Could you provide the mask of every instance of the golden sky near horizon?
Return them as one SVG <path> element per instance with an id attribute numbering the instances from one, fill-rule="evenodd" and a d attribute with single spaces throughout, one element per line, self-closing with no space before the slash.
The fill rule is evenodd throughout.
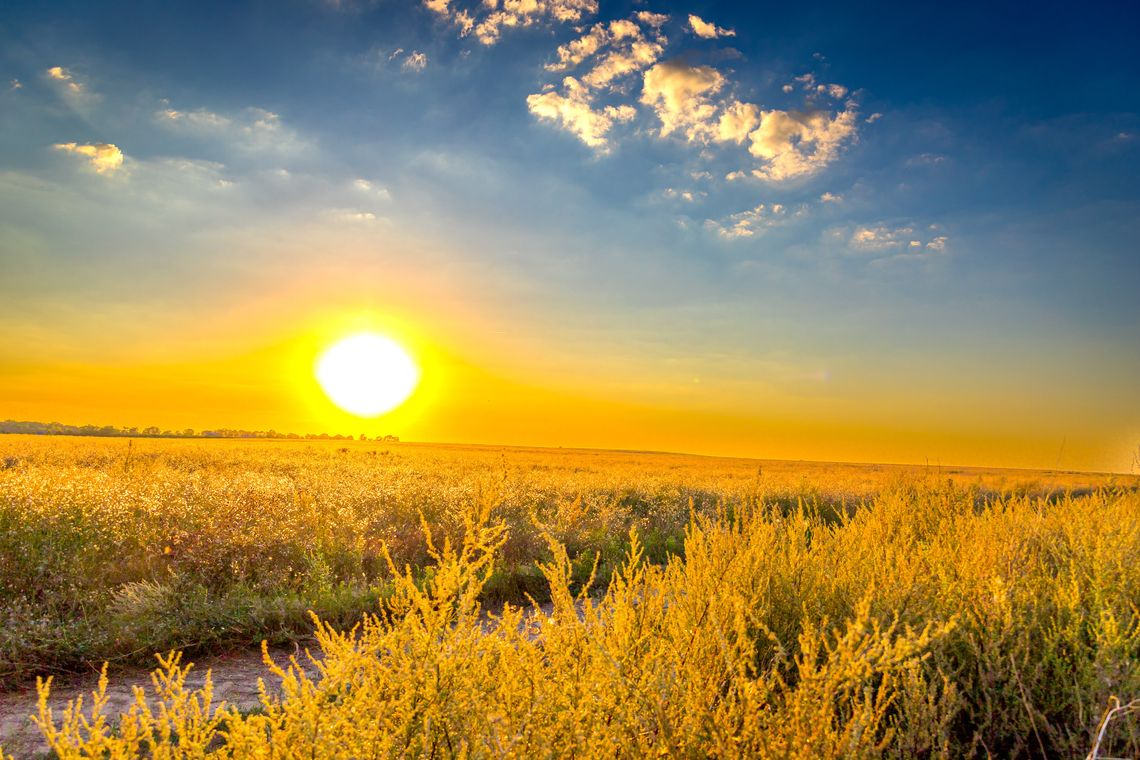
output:
<path id="1" fill-rule="evenodd" d="M 1052 19 L 1058 45 L 988 35 L 994 16 L 915 7 L 874 19 L 838 3 L 826 28 L 801 8 L 774 15 L 741 3 L 703 12 L 673 0 L 635 9 L 583 0 L 491 7 L 474 0 L 446 3 L 226 5 L 223 22 L 193 6 L 158 6 L 125 25 L 100 9 L 15 2 L 0 16 L 0 224 L 0 419 L 161 428 L 233 428 L 398 436 L 407 440 L 666 450 L 754 457 L 1128 471 L 1140 465 L 1140 256 L 1140 113 L 1131 97 L 1135 75 L 1114 56 L 1132 25 L 1098 17 L 1096 34 L 1073 38 L 1070 17 Z M 376 419 L 359 419 L 335 407 L 316 384 L 313 365 L 328 345 L 365 330 L 402 342 L 422 370 L 422 384 L 404 405 Z M 1055 87 L 1079 79 L 1097 87 Z"/>

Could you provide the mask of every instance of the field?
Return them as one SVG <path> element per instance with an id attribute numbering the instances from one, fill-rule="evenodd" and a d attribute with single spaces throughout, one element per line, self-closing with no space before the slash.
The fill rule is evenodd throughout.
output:
<path id="1" fill-rule="evenodd" d="M 162 747 L 234 757 L 273 756 L 271 747 L 317 757 L 611 755 L 822 757 L 1085 756 L 1112 701 L 1140 698 L 1140 499 L 1137 478 L 1064 473 L 777 462 L 653 454 L 342 442 L 132 441 L 3 436 L 0 447 L 0 684 L 23 687 L 40 674 L 73 672 L 97 665 L 151 661 L 153 653 L 225 651 L 313 636 L 315 614 L 324 675 L 312 678 L 283 671 L 285 696 L 248 715 L 178 691 L 179 665 L 169 663 L 164 698 L 140 704 L 113 736 L 108 726 L 57 714 L 48 735 L 60 756 L 163 754 Z M 1140 725 L 1123 710 L 1103 733 L 1100 755 L 1140 754 Z M 552 614 L 497 613 L 505 602 L 528 607 L 531 600 L 553 602 Z"/>

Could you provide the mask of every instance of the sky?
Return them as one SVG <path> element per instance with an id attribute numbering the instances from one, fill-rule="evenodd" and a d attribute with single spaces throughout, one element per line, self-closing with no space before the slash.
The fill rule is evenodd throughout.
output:
<path id="1" fill-rule="evenodd" d="M 120 425 L 395 434 L 410 440 L 667 450 L 776 458 L 1130 471 L 1140 450 L 1140 59 L 1134 40 L 1140 9 L 1128 3 L 1020 4 L 609 2 L 602 0 L 275 1 L 248 3 L 5 2 L 0 21 L 0 418 Z M 403 408 L 365 421 L 336 410 L 315 384 L 312 362 L 331 341 L 367 329 L 404 342 L 422 368 L 423 384 Z"/>

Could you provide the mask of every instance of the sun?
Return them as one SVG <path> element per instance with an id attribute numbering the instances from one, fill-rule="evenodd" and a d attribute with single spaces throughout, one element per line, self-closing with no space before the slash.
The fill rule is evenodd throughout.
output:
<path id="1" fill-rule="evenodd" d="M 373 333 L 359 333 L 342 339 L 327 348 L 319 357 L 315 366 L 315 373 L 318 383 L 332 402 L 345 411 L 361 417 L 376 417 L 392 410 L 401 405 L 415 389 L 420 377 L 420 371 L 410 355 L 400 344 L 385 336 Z"/>

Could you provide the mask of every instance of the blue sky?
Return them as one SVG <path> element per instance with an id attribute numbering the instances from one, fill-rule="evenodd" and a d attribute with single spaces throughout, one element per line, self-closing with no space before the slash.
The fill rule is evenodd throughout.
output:
<path id="1" fill-rule="evenodd" d="M 481 3 L 313 2 L 244 4 L 6 3 L 0 17 L 0 326 L 10 335 L 0 360 L 10 374 L 31 363 L 124 364 L 255 350 L 273 331 L 200 331 L 212 319 L 275 320 L 286 292 L 300 310 L 387 306 L 431 323 L 439 340 L 470 349 L 469 360 L 521 381 L 584 390 L 602 399 L 765 418 L 797 416 L 816 422 L 1024 440 L 1010 462 L 1052 465 L 1058 442 L 1076 438 L 1072 465 L 1125 469 L 1140 438 L 1140 250 L 1140 57 L 1134 45 L 1140 12 L 1125 4 L 912 6 L 685 4 L 538 0 L 492 9 Z M 886 455 L 914 460 L 930 453 L 899 451 Z"/>

